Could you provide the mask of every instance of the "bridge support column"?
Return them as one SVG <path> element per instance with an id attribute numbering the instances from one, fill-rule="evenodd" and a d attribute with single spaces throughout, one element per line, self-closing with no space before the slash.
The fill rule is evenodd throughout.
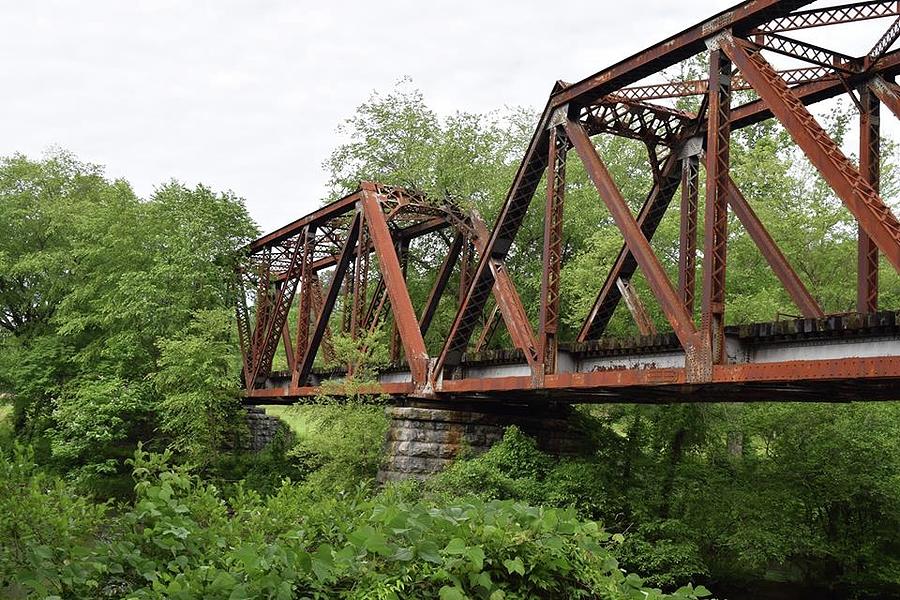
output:
<path id="1" fill-rule="evenodd" d="M 388 407 L 386 411 L 391 421 L 385 443 L 385 457 L 378 475 L 378 483 L 412 478 L 422 480 L 442 470 L 465 451 L 476 455 L 484 452 L 501 439 L 507 426 L 516 425 L 525 433 L 533 437 L 542 451 L 558 455 L 575 455 L 586 446 L 586 436 L 579 430 L 572 408 L 567 405 L 546 405 L 541 407 L 503 404 L 493 405 L 467 403 L 412 403 Z"/>
<path id="2" fill-rule="evenodd" d="M 240 439 L 238 445 L 238 449 L 254 452 L 262 451 L 283 431 L 285 436 L 291 434 L 285 422 L 275 416 L 266 414 L 265 409 L 259 406 L 245 406 L 246 414 L 247 436 Z"/>

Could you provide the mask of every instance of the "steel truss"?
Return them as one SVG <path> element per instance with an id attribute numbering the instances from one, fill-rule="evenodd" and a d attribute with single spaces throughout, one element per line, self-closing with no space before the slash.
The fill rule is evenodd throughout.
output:
<path id="1" fill-rule="evenodd" d="M 900 5 L 895 2 L 865 2 L 807 9 L 808 0 L 753 0 L 738 5 L 573 85 L 557 81 L 492 229 L 451 201 L 435 201 L 409 190 L 367 182 L 347 196 L 252 243 L 238 271 L 237 319 L 247 397 L 292 399 L 319 394 L 322 377 L 313 373 L 317 361 L 332 361 L 331 328 L 339 325 L 354 338 L 389 321 L 396 374 L 373 384 L 370 391 L 401 396 L 500 398 L 510 394 L 575 401 L 622 396 L 628 386 L 650 395 L 662 389 L 687 400 L 697 393 L 731 393 L 730 399 L 755 398 L 781 388 L 806 393 L 830 381 L 846 385 L 896 386 L 900 381 L 900 345 L 880 356 L 809 359 L 801 352 L 788 359 L 753 365 L 732 355 L 725 311 L 729 213 L 746 231 L 805 319 L 827 322 L 829 318 L 793 268 L 730 175 L 731 133 L 774 116 L 858 222 L 857 310 L 861 316 L 879 314 L 879 260 L 900 271 L 900 223 L 879 194 L 880 106 L 900 118 L 900 88 L 892 82 L 900 69 L 900 51 L 890 49 L 900 36 Z M 579 158 L 625 241 L 573 343 L 559 340 L 567 161 L 573 155 Z M 630 280 L 640 270 L 672 331 L 673 351 L 682 355 L 678 367 L 621 368 L 583 373 L 572 359 L 592 344 L 604 344 L 606 329 L 622 298 L 647 340 L 662 339 Z M 546 183 L 540 308 L 532 325 L 505 262 L 542 179 Z M 591 139 L 597 135 L 619 136 L 645 143 L 653 182 L 642 208 L 634 215 Z M 892 19 L 864 56 L 856 57 L 785 36 L 786 32 L 880 18 Z M 806 106 L 848 93 L 860 112 L 859 166 L 850 161 L 809 112 Z M 411 243 L 431 235 L 443 253 L 425 304 L 415 307 L 407 287 L 407 265 Z M 677 281 L 673 284 L 650 242 L 677 191 L 681 191 Z M 475 368 L 502 321 L 515 350 L 502 356 L 518 365 L 516 375 L 493 375 Z M 666 69 L 702 53 L 710 58 L 708 79 L 657 83 Z M 443 298 L 456 306 L 448 331 L 428 336 Z M 651 101 L 700 96 L 699 109 L 692 113 Z M 785 56 L 808 65 L 779 71 L 771 61 Z M 288 374 L 272 373 L 272 363 L 281 346 Z M 699 299 L 696 294 L 698 233 L 703 233 Z M 735 92 L 753 91 L 750 101 L 735 105 Z M 352 373 L 353 365 L 337 365 L 335 373 Z M 700 191 L 705 176 L 702 226 Z"/>

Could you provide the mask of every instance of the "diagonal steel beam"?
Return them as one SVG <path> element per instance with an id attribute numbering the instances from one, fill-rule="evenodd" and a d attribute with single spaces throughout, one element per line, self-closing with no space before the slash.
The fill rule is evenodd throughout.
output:
<path id="1" fill-rule="evenodd" d="M 498 259 L 490 259 L 489 266 L 494 281 L 493 288 L 493 293 L 501 315 L 515 347 L 522 351 L 532 371 L 535 376 L 543 373 L 538 342 L 532 328 L 523 304 L 504 262 Z M 473 211 L 470 218 L 475 232 L 475 240 L 476 248 L 482 256 L 486 251 L 487 244 L 490 238 L 490 233 L 478 214 Z"/>
<path id="2" fill-rule="evenodd" d="M 886 80 L 880 76 L 876 76 L 869 81 L 867 85 L 871 92 L 900 120 L 900 86 Z"/>
<path id="3" fill-rule="evenodd" d="M 791 92 L 805 105 L 809 105 L 844 94 L 848 87 L 856 87 L 867 83 L 875 77 L 891 77 L 900 73 L 900 51 L 891 51 L 875 64 L 870 71 L 854 74 L 844 77 L 831 76 L 813 81 L 802 83 L 791 88 Z M 734 107 L 732 111 L 732 129 L 736 130 L 765 120 L 774 116 L 768 105 L 761 97 L 742 105 Z"/>
<path id="4" fill-rule="evenodd" d="M 496 267 L 506 256 L 521 225 L 547 164 L 549 135 L 546 127 L 550 114 L 549 103 L 540 121 L 525 156 L 520 164 L 503 206 L 473 275 L 469 283 L 435 367 L 434 373 L 439 376 L 445 367 L 458 365 L 461 360 L 473 332 L 480 320 L 484 307 L 493 287 Z"/>
<path id="5" fill-rule="evenodd" d="M 399 258 L 378 198 L 378 193 L 375 187 L 367 182 L 363 183 L 362 206 L 365 222 L 372 240 L 390 302 L 394 320 L 398 328 L 406 359 L 409 365 L 413 383 L 417 384 L 424 383 L 426 378 L 428 356 L 408 291 Z"/>
<path id="6" fill-rule="evenodd" d="M 282 342 L 288 367 L 288 370 L 292 370 L 295 359 L 289 326 L 289 322 L 285 322 L 282 328 Z"/>
<path id="7" fill-rule="evenodd" d="M 741 3 L 703 21 L 598 73 L 558 91 L 552 98 L 552 106 L 560 106 L 570 103 L 582 105 L 636 82 L 705 50 L 705 40 L 719 31 L 731 28 L 737 35 L 742 35 L 771 20 L 785 16 L 797 9 L 814 2 L 811 0 L 755 0 Z"/>
<path id="8" fill-rule="evenodd" d="M 479 352 L 483 350 L 492 338 L 501 319 L 499 311 L 500 309 L 500 304 L 495 304 L 484 324 L 480 335 L 474 347 L 474 352 Z"/>
<path id="9" fill-rule="evenodd" d="M 628 244 L 624 243 L 580 330 L 577 341 L 582 342 L 600 337 L 606 329 L 621 299 L 621 292 L 617 283 L 619 279 L 629 281 L 637 269 L 638 264 Z M 637 222 L 645 239 L 652 239 L 678 187 L 680 179 L 679 161 L 674 151 L 668 156 L 643 205 L 638 214 Z"/>
<path id="10" fill-rule="evenodd" d="M 782 81 L 768 62 L 758 53 L 749 53 L 742 43 L 729 35 L 723 35 L 719 44 L 731 58 L 764 101 L 831 187 L 857 219 L 863 229 L 872 239 L 894 268 L 900 272 L 900 223 L 873 188 L 861 175 L 800 101 Z"/>
<path id="11" fill-rule="evenodd" d="M 580 124 L 569 121 L 565 126 L 567 134 L 599 193 L 624 237 L 630 250 L 641 269 L 675 333 L 685 350 L 689 372 L 693 369 L 692 364 L 699 359 L 697 352 L 702 352 L 702 344 L 691 317 L 686 311 L 682 302 L 667 276 L 660 262 L 631 212 L 625 200 L 596 151 L 590 139 Z"/>
<path id="12" fill-rule="evenodd" d="M 295 370 L 292 376 L 292 386 L 296 387 L 305 383 L 326 330 L 335 304 L 341 289 L 343 280 L 354 254 L 354 248 L 358 239 L 361 223 L 360 215 L 358 212 L 353 219 L 336 265 L 334 273 L 327 292 L 323 301 L 311 333 L 308 346 L 303 353 L 297 360 Z"/>
<path id="13" fill-rule="evenodd" d="M 617 281 L 617 286 L 628 309 L 638 327 L 641 336 L 655 335 L 657 332 L 655 326 L 640 297 L 630 282 L 620 278 Z"/>
<path id="14" fill-rule="evenodd" d="M 629 280 L 637 268 L 637 264 L 627 245 L 623 245 L 583 324 L 576 341 L 582 342 L 601 337 L 616 309 L 621 298 L 617 283 L 618 278 Z M 684 145 L 670 153 L 657 173 L 650 191 L 636 219 L 645 237 L 649 240 L 653 237 L 678 187 L 680 172 L 677 168 L 676 155 L 684 149 Z M 698 111 L 696 120 L 680 132 L 679 138 L 686 141 L 705 126 L 705 116 L 707 112 L 708 100 L 704 98 Z"/>
<path id="15" fill-rule="evenodd" d="M 728 197 L 728 203 L 744 227 L 748 234 L 755 243 L 774 272 L 805 318 L 824 318 L 824 312 L 809 292 L 789 263 L 733 180 L 729 176 L 726 190 Z"/>
<path id="16" fill-rule="evenodd" d="M 867 65 L 872 64 L 882 57 L 897 40 L 900 35 L 900 17 L 898 17 L 873 47 L 866 57 L 866 61 Z"/>
<path id="17" fill-rule="evenodd" d="M 458 232 L 453 239 L 446 255 L 440 267 L 436 278 L 419 320 L 420 330 L 423 336 L 427 333 L 438 308 L 441 299 L 450 279 L 455 265 L 459 259 L 465 240 L 464 234 Z"/>
<path id="18" fill-rule="evenodd" d="M 323 304 L 323 286 L 317 272 L 313 271 L 310 277 L 310 309 L 314 315 L 318 315 L 321 311 Z M 324 358 L 326 363 L 333 363 L 335 359 L 335 352 L 332 333 L 330 328 L 326 322 L 326 325 L 321 343 Z M 309 321 L 309 312 L 307 315 L 306 328 L 307 332 L 304 340 L 308 340 L 309 333 L 312 325 Z M 308 344 L 304 344 L 304 348 Z"/>

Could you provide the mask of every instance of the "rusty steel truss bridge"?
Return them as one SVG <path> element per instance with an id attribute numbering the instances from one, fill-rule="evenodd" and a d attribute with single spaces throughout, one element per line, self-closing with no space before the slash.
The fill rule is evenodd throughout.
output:
<path id="1" fill-rule="evenodd" d="M 900 117 L 899 50 L 890 50 L 900 35 L 900 3 L 867 1 L 812 9 L 809 1 L 753 0 L 742 3 L 579 82 L 555 85 L 492 228 L 461 204 L 378 183 L 363 182 L 357 191 L 250 243 L 238 269 L 237 319 L 243 356 L 244 397 L 248 403 L 295 402 L 321 394 L 376 393 L 399 399 L 591 402 L 651 402 L 900 399 L 900 312 L 877 306 L 879 262 L 900 271 L 900 222 L 879 194 L 880 114 Z M 849 314 L 827 315 L 799 277 L 729 174 L 730 132 L 776 118 L 858 224 L 857 311 Z M 575 340 L 558 339 L 567 154 L 575 152 L 625 240 Z M 724 324 L 728 211 L 736 217 L 796 305 L 800 318 L 737 326 Z M 506 261 L 528 209 L 543 211 L 544 223 L 539 317 L 533 324 L 515 287 Z M 639 211 L 634 215 L 591 139 L 598 135 L 620 136 L 645 143 L 653 182 Z M 390 331 L 393 364 L 375 373 L 376 383 L 342 385 L 354 364 L 333 367 L 333 338 L 339 334 L 359 338 L 381 326 Z M 883 33 L 864 56 L 851 56 L 796 39 L 796 31 L 884 18 Z M 851 161 L 806 107 L 837 96 L 849 97 L 859 114 L 859 165 Z M 671 281 L 650 243 L 665 212 L 680 191 L 680 238 L 677 282 Z M 418 307 L 412 302 L 406 275 L 410 244 L 424 241 L 444 259 L 432 276 L 426 302 Z M 630 281 L 639 268 L 672 331 L 657 335 Z M 658 82 L 666 69 L 702 53 L 709 57 L 709 78 L 693 81 Z M 620 300 L 631 310 L 642 336 L 613 340 L 604 334 Z M 454 308 L 454 318 L 429 347 L 425 341 L 441 302 Z M 666 106 L 665 99 L 698 96 L 699 110 L 689 113 Z M 514 348 L 503 350 L 484 349 L 502 323 Z M 769 61 L 786 56 L 798 67 L 779 70 Z M 698 220 L 701 173 L 705 176 L 704 215 Z M 732 101 L 737 90 L 752 90 L 743 104 Z M 272 370 L 276 354 L 288 370 Z"/>

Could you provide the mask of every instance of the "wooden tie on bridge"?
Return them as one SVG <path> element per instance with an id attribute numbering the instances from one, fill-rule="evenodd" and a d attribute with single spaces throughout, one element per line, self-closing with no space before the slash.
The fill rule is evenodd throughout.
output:
<path id="1" fill-rule="evenodd" d="M 328 393 L 343 394 L 339 382 L 355 365 L 329 370 L 314 368 L 317 358 L 331 360 L 333 330 L 356 338 L 389 323 L 393 365 L 362 391 L 423 399 L 549 399 L 562 402 L 900 399 L 900 314 L 878 309 L 878 257 L 900 272 L 900 223 L 879 194 L 879 123 L 881 106 L 900 117 L 900 88 L 893 81 L 900 68 L 900 51 L 889 50 L 900 35 L 899 2 L 868 2 L 804 9 L 810 1 L 759 0 L 744 2 L 576 84 L 556 83 L 492 229 L 474 212 L 449 199 L 433 199 L 396 187 L 364 181 L 357 191 L 251 243 L 238 270 L 238 321 L 248 402 L 290 402 L 321 393 L 321 382 L 334 379 Z M 827 316 L 806 288 L 730 175 L 730 133 L 774 116 L 858 222 L 857 313 Z M 625 241 L 574 341 L 558 339 L 567 154 L 577 154 Z M 797 306 L 801 319 L 740 327 L 725 327 L 728 211 L 733 212 Z M 542 180 L 546 183 L 540 305 L 536 324 L 531 323 L 505 263 Z M 602 133 L 644 142 L 654 179 L 641 210 L 633 214 L 591 139 Z M 852 57 L 790 37 L 797 30 L 878 18 L 891 18 L 891 24 L 864 57 Z M 860 114 L 859 165 L 852 163 L 805 107 L 844 94 L 850 95 Z M 678 279 L 673 285 L 650 243 L 676 192 L 681 189 Z M 430 252 L 443 254 L 424 305 L 415 306 L 406 283 L 410 245 L 424 242 Z M 675 64 L 705 52 L 709 59 L 708 80 L 645 83 Z M 673 333 L 657 334 L 629 282 L 639 268 Z M 611 317 L 622 298 L 637 321 L 642 337 L 624 342 L 603 337 Z M 700 299 L 694 299 L 701 172 L 706 176 Z M 482 352 L 502 320 L 515 347 L 512 351 Z M 438 335 L 429 335 L 442 300 L 455 304 L 454 318 Z M 687 96 L 702 97 L 697 113 L 676 110 L 658 101 Z M 773 55 L 787 56 L 806 66 L 778 71 L 768 60 Z M 757 99 L 734 106 L 732 92 L 752 89 Z M 274 373 L 271 365 L 280 347 L 289 369 Z"/>

